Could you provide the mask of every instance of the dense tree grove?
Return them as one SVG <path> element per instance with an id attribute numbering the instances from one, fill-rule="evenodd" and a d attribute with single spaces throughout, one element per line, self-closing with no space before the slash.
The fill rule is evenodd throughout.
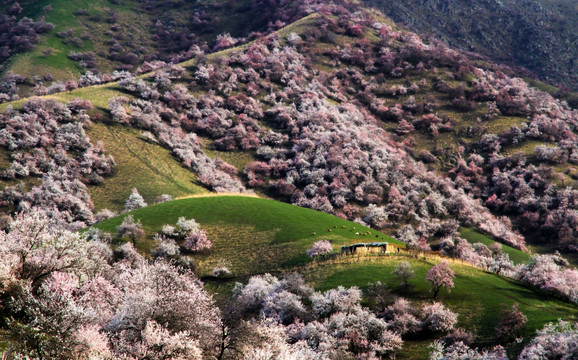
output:
<path id="1" fill-rule="evenodd" d="M 92 358 L 105 359 L 112 358 L 140 359 L 183 358 L 200 359 L 214 352 L 220 329 L 220 313 L 196 276 L 191 272 L 164 261 L 150 262 L 136 252 L 129 242 L 113 253 L 108 244 L 98 239 L 89 240 L 58 225 L 67 223 L 57 211 L 49 212 L 35 208 L 17 215 L 7 231 L 1 231 L 0 252 L 3 260 L 0 272 L 0 292 L 2 299 L 2 326 L 9 340 L 6 354 L 13 358 L 34 358 L 69 359 Z"/>
<path id="2" fill-rule="evenodd" d="M 33 98 L 26 102 L 20 111 L 9 110 L 0 114 L 0 145 L 11 150 L 10 165 L 1 175 L 3 179 L 21 181 L 18 185 L 6 187 L 0 195 L 4 206 L 20 212 L 35 207 L 46 209 L 56 208 L 66 219 L 68 223 L 77 222 L 77 228 L 93 221 L 93 205 L 87 190 L 87 185 L 101 183 L 104 177 L 113 175 L 115 164 L 112 156 L 106 155 L 102 144 L 92 145 L 84 130 L 91 122 L 87 112 L 93 108 L 91 102 L 77 99 L 65 104 L 52 100 Z M 41 180 L 27 187 L 23 181 L 27 182 L 34 178 Z"/>
<path id="3" fill-rule="evenodd" d="M 551 293 L 560 295 L 569 299 L 574 303 L 578 303 L 578 270 L 569 268 L 567 260 L 556 254 L 554 255 L 534 255 L 528 264 L 521 267 L 519 271 L 519 276 L 520 280 L 527 282 Z"/>
<path id="4" fill-rule="evenodd" d="M 231 306 L 244 315 L 264 318 L 283 327 L 289 342 L 293 347 L 306 348 L 313 354 L 306 359 L 327 358 L 339 358 L 352 356 L 358 358 L 392 357 L 402 344 L 402 336 L 412 333 L 425 332 L 447 332 L 452 330 L 457 320 L 457 314 L 447 310 L 441 303 L 425 304 L 420 310 L 401 297 L 379 316 L 368 308 L 360 306 L 362 295 L 361 291 L 355 287 L 347 289 L 340 287 L 322 293 L 315 292 L 304 283 L 302 278 L 296 274 L 289 274 L 281 279 L 268 275 L 252 277 L 246 285 L 237 284 Z"/>
<path id="5" fill-rule="evenodd" d="M 313 72 L 306 58 L 291 46 L 280 47 L 280 39 L 271 36 L 250 46 L 241 53 L 233 53 L 224 64 L 200 63 L 193 72 L 194 85 L 210 90 L 204 96 L 192 97 L 180 83 L 170 87 L 171 82 L 178 82 L 178 68 L 157 73 L 154 84 L 128 79 L 122 81 L 121 86 L 140 97 L 129 104 L 132 115 L 128 118 L 122 98 L 110 103 L 111 112 L 115 121 L 133 124 L 152 133 L 195 171 L 201 172 L 200 181 L 215 189 L 239 189 L 239 185 L 228 184 L 226 188 L 212 184 L 212 166 L 197 164 L 206 160 L 196 154 L 196 134 L 212 138 L 212 147 L 222 151 L 255 151 L 260 159 L 247 165 L 243 173 L 249 187 L 265 190 L 279 198 L 289 200 L 293 203 L 353 219 L 359 218 L 374 226 L 381 228 L 403 221 L 414 221 L 422 225 L 417 228 L 409 227 L 401 238 L 412 245 L 439 232 L 449 214 L 456 216 L 462 224 L 479 227 L 505 242 L 520 248 L 524 247 L 523 237 L 511 231 L 507 218 L 495 218 L 483 206 L 448 179 L 437 176 L 415 160 L 381 129 L 377 120 L 370 112 L 344 101 L 339 105 L 332 105 L 328 99 L 340 92 L 313 80 Z M 270 91 L 261 103 L 239 91 L 245 88 L 251 96 Z M 178 136 L 191 140 L 177 142 L 168 138 Z M 162 135 L 168 128 L 168 121 L 173 128 L 170 134 Z M 192 149 L 180 149 L 187 143 L 192 143 Z M 343 74 L 346 78 L 356 76 L 354 72 Z M 273 128 L 264 131 L 263 122 Z M 266 105 L 271 108 L 266 111 L 261 110 Z"/>
<path id="6" fill-rule="evenodd" d="M 46 22 L 43 18 L 36 22 L 29 18 L 20 16 L 23 9 L 16 1 L 7 13 L 3 13 L 0 17 L 0 64 L 13 54 L 26 51 L 31 49 L 38 43 L 39 37 L 38 35 L 52 31 L 55 25 Z"/>
<path id="7" fill-rule="evenodd" d="M 478 154 L 472 154 L 467 158 L 459 159 L 456 166 L 452 171 L 457 181 L 467 185 L 468 191 L 483 199 L 487 207 L 496 212 L 514 217 L 520 224 L 520 229 L 527 232 L 536 232 L 546 239 L 551 239 L 551 235 L 555 234 L 555 240 L 562 249 L 575 251 L 576 247 L 577 230 L 576 211 L 576 191 L 570 188 L 557 186 L 555 182 L 558 176 L 551 167 L 556 164 L 574 164 L 578 151 L 576 147 L 577 136 L 575 132 L 578 124 L 578 112 L 548 95 L 530 87 L 524 81 L 478 70 L 476 86 L 485 90 L 486 96 L 495 101 L 492 118 L 498 114 L 524 116 L 529 120 L 498 135 L 484 135 L 477 145 Z M 539 141 L 549 144 L 536 146 L 532 155 L 528 156 L 521 153 L 505 154 L 502 149 L 522 144 L 526 141 Z"/>
<path id="8" fill-rule="evenodd" d="M 362 292 L 357 288 L 338 288 L 323 292 L 314 292 L 297 273 L 289 273 L 280 279 L 267 274 L 251 277 L 246 285 L 237 284 L 230 305 L 221 313 L 192 271 L 161 259 L 150 261 L 139 254 L 129 241 L 113 252 L 106 237 L 94 230 L 84 235 L 65 229 L 66 219 L 57 210 L 49 211 L 34 208 L 14 216 L 7 230 L 0 231 L 0 254 L 3 260 L 0 264 L 0 296 L 2 300 L 2 326 L 6 343 L 5 355 L 14 358 L 88 359 L 177 359 L 234 358 L 253 359 L 257 356 L 309 359 L 355 357 L 360 358 L 393 357 L 403 343 L 402 336 L 448 333 L 446 337 L 433 345 L 432 359 L 507 359 L 501 347 L 484 353 L 468 348 L 468 335 L 459 329 L 452 333 L 458 316 L 439 303 L 424 303 L 420 309 L 401 297 L 379 312 L 361 306 Z M 575 353 L 575 326 L 561 321 L 558 325 L 547 325 L 523 351 L 520 359 L 530 359 L 537 352 L 546 352 L 570 359 Z M 194 229 L 195 225 L 191 220 L 180 219 L 175 227 L 163 229 L 166 234 Z M 375 296 L 375 292 L 367 292 L 369 297 Z"/>
<path id="9" fill-rule="evenodd" d="M 227 358 L 238 355 L 239 348 L 247 359 L 257 352 L 269 352 L 274 356 L 287 352 L 315 359 L 320 356 L 334 358 L 349 353 L 356 356 L 392 356 L 403 345 L 400 335 L 390 329 L 392 323 L 379 318 L 369 309 L 360 306 L 361 290 L 340 288 L 322 293 L 314 292 L 298 274 L 289 274 L 280 280 L 270 275 L 252 277 L 247 284 L 236 286 L 229 315 L 222 320 L 221 314 L 192 271 L 162 260 L 152 262 L 139 255 L 129 241 L 113 253 L 102 236 L 83 236 L 56 225 L 58 213 L 34 209 L 16 215 L 7 231 L 1 231 L 0 253 L 3 259 L 0 269 L 0 295 L 2 299 L 3 325 L 8 343 L 7 356 L 28 358 L 77 359 L 81 358 L 174 359 Z M 437 331 L 448 331 L 453 327 L 456 315 L 448 311 L 439 303 L 423 306 L 423 326 L 417 319 L 418 325 Z M 188 231 L 191 220 L 181 219 L 177 225 L 178 231 Z M 263 332 L 270 334 L 259 341 Z M 395 312 L 389 318 L 398 319 Z"/>

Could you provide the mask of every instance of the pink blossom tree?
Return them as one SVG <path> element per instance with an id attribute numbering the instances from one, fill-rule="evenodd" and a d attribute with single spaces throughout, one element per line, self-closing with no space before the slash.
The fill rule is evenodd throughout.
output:
<path id="1" fill-rule="evenodd" d="M 419 332 L 422 328 L 421 322 L 418 318 L 418 312 L 412 305 L 410 302 L 403 298 L 398 298 L 395 303 L 387 307 L 384 312 L 384 318 L 390 323 L 390 329 L 402 335 Z"/>
<path id="2" fill-rule="evenodd" d="M 212 243 L 209 239 L 205 231 L 200 229 L 192 232 L 186 235 L 183 245 L 186 249 L 193 252 L 197 252 L 210 249 L 212 247 Z"/>
<path id="3" fill-rule="evenodd" d="M 143 258 L 132 265 L 122 262 L 115 265 L 115 284 L 121 289 L 120 304 L 115 313 L 103 326 L 116 354 L 141 358 L 141 354 L 153 354 L 160 351 L 169 351 L 175 356 L 180 352 L 192 354 L 203 354 L 203 358 L 208 357 L 215 349 L 221 324 L 219 311 L 210 295 L 205 292 L 201 283 L 192 271 L 179 268 L 165 261 L 148 262 Z"/>
<path id="4" fill-rule="evenodd" d="M 177 222 L 174 228 L 170 226 L 166 225 L 162 228 L 165 235 L 173 238 L 176 240 L 183 241 L 184 248 L 193 252 L 197 252 L 210 249 L 213 246 L 205 231 L 201 229 L 200 225 L 193 218 L 187 219 L 184 217 L 180 217 Z"/>
<path id="5" fill-rule="evenodd" d="M 430 292 L 432 292 L 434 300 L 438 294 L 442 287 L 447 289 L 449 293 L 454 286 L 453 280 L 455 276 L 454 272 L 451 269 L 447 260 L 443 260 L 441 263 L 431 268 L 426 275 L 426 281 L 430 282 Z"/>

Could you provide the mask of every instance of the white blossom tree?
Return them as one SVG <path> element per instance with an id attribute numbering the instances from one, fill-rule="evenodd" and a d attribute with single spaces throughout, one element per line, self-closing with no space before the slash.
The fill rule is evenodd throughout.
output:
<path id="1" fill-rule="evenodd" d="M 449 266 L 448 260 L 443 260 L 440 264 L 436 265 L 430 269 L 426 275 L 426 281 L 430 282 L 431 286 L 430 290 L 433 294 L 433 298 L 436 298 L 438 294 L 442 287 L 447 289 L 449 293 L 454 286 L 453 279 L 455 277 L 454 273 Z"/>
<path id="2" fill-rule="evenodd" d="M 326 240 L 319 240 L 312 245 L 312 248 L 307 250 L 307 256 L 311 257 L 311 258 L 322 255 L 326 255 L 332 251 L 332 246 L 330 241 Z"/>
<path id="3" fill-rule="evenodd" d="M 136 188 L 132 188 L 132 192 L 129 196 L 129 197 L 125 203 L 125 207 L 124 210 L 125 212 L 129 212 L 133 210 L 139 209 L 147 206 L 147 204 L 142 196 L 141 196 Z"/>

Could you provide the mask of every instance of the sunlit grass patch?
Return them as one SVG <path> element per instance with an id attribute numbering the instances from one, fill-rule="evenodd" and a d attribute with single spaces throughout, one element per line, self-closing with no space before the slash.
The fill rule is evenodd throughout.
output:
<path id="1" fill-rule="evenodd" d="M 178 218 L 182 216 L 196 219 L 207 232 L 215 247 L 207 254 L 197 256 L 200 266 L 200 275 L 208 275 L 221 258 L 233 264 L 234 275 L 241 276 L 270 271 L 275 271 L 304 265 L 312 261 L 304 254 L 316 240 L 329 239 L 333 244 L 334 252 L 338 252 L 341 245 L 359 242 L 367 242 L 384 241 L 398 244 L 402 243 L 388 236 L 366 227 L 328 214 L 279 202 L 254 197 L 238 196 L 211 196 L 189 198 L 151 206 L 132 212 L 135 219 L 140 219 L 149 237 L 160 230 L 164 224 L 175 224 Z M 122 221 L 123 217 L 118 217 L 95 225 L 96 227 L 114 233 L 117 227 Z M 369 231 L 371 235 L 360 235 Z"/>
<path id="2" fill-rule="evenodd" d="M 158 145 L 147 142 L 142 138 L 140 131 L 117 125 L 112 126 L 99 123 L 95 123 L 88 129 L 87 133 L 93 143 L 103 141 L 107 153 L 113 154 L 116 164 L 116 170 L 114 176 L 107 178 L 101 185 L 88 187 L 97 209 L 108 208 L 114 210 L 121 210 L 130 193 L 132 187 L 136 187 L 147 202 L 152 203 L 157 196 L 165 193 L 177 197 L 205 192 L 206 189 L 196 184 L 196 178 L 195 174 L 183 167 L 181 163 L 171 155 L 170 151 Z"/>

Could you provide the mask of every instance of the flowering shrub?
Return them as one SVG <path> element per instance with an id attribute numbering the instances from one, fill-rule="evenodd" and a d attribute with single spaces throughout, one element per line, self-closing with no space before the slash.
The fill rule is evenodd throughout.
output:
<path id="1" fill-rule="evenodd" d="M 537 335 L 523 350 L 518 359 L 525 360 L 533 359 L 537 357 L 552 358 L 569 359 L 576 355 L 576 346 L 578 338 L 578 328 L 576 323 L 559 320 L 558 323 L 550 323 L 545 325 L 543 329 L 537 331 Z"/>
<path id="2" fill-rule="evenodd" d="M 422 310 L 425 318 L 424 322 L 424 326 L 430 330 L 435 332 L 440 331 L 446 332 L 452 330 L 454 326 L 457 322 L 457 315 L 451 311 L 446 309 L 443 305 L 437 302 L 432 303 L 434 304 L 424 306 Z"/>
<path id="3" fill-rule="evenodd" d="M 206 233 L 194 219 L 187 219 L 184 217 L 179 217 L 175 226 L 165 224 L 162 228 L 161 234 L 157 234 L 156 238 L 159 243 L 159 247 L 156 251 L 164 254 L 166 249 L 176 246 L 176 241 L 182 244 L 183 248 L 191 252 L 198 252 L 212 248 L 212 243 Z M 178 251 L 174 251 L 174 255 L 178 255 Z"/>
<path id="4" fill-rule="evenodd" d="M 311 257 L 315 257 L 320 255 L 324 255 L 330 253 L 332 250 L 332 246 L 329 240 L 320 240 L 316 242 L 315 242 L 312 247 L 311 249 L 307 250 L 307 256 Z"/>

